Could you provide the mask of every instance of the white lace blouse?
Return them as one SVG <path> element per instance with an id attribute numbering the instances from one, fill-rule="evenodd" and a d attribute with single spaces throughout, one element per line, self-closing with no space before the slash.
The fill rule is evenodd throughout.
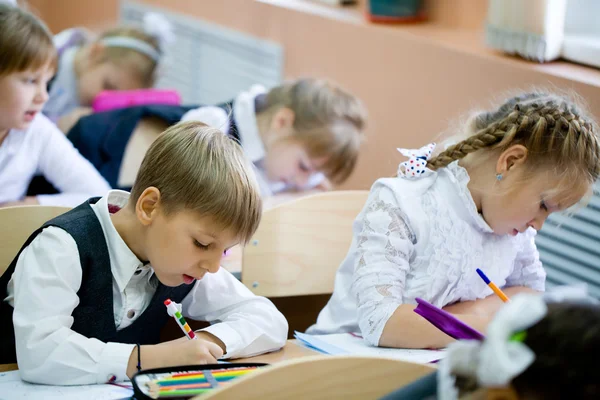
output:
<path id="1" fill-rule="evenodd" d="M 531 228 L 518 236 L 496 235 L 479 214 L 467 186 L 470 179 L 466 170 L 455 162 L 437 172 L 429 171 L 415 179 L 400 177 L 379 179 L 372 187 L 368 201 L 354 223 L 351 248 L 336 275 L 334 293 L 315 324 L 306 331 L 312 334 L 348 332 L 361 332 L 367 341 L 377 346 L 384 326 L 397 307 L 402 304 L 415 304 L 415 298 L 420 297 L 439 307 L 458 302 L 483 298 L 493 294 L 477 274 L 475 269 L 480 268 L 500 287 L 525 286 L 544 291 L 545 276 L 534 241 L 535 231 Z"/>

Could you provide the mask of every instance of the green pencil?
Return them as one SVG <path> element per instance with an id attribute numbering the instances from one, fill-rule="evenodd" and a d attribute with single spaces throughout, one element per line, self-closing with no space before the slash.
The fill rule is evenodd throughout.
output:
<path id="1" fill-rule="evenodd" d="M 212 391 L 214 389 L 187 389 L 185 390 L 162 391 L 158 393 L 158 398 L 167 398 L 176 397 L 193 396 L 205 393 L 209 391 Z"/>

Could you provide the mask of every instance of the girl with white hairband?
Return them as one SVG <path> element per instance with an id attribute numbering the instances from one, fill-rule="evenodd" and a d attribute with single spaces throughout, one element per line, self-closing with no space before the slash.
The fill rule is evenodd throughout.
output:
<path id="1" fill-rule="evenodd" d="M 80 107 L 89 107 L 97 95 L 104 90 L 128 90 L 153 87 L 157 69 L 166 44 L 171 41 L 173 36 L 169 22 L 161 15 L 150 13 L 145 16 L 142 29 L 131 27 L 120 27 L 106 31 L 94 40 L 88 32 L 80 28 L 68 29 L 55 36 L 54 41 L 59 53 L 59 61 L 57 74 L 49 86 L 49 99 L 43 111 L 50 119 L 56 121 Z"/>

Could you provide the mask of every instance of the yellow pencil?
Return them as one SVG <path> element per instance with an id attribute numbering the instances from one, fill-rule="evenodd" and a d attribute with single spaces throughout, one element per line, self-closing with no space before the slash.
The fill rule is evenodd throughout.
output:
<path id="1" fill-rule="evenodd" d="M 480 268 L 476 270 L 478 274 L 484 281 L 494 292 L 503 302 L 509 302 L 510 300 L 503 291 L 499 288 L 492 282 L 490 280 L 483 272 Z"/>

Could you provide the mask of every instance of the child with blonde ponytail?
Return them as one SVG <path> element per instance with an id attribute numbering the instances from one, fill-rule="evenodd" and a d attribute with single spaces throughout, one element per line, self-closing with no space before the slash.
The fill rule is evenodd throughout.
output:
<path id="1" fill-rule="evenodd" d="M 468 123 L 468 137 L 432 158 L 433 144 L 418 150 L 400 150 L 411 158 L 400 165 L 397 177 L 379 179 L 373 186 L 367 203 L 355 222 L 352 245 L 337 274 L 333 296 L 308 333 L 360 332 L 370 344 L 387 347 L 428 348 L 444 347 L 452 340 L 413 312 L 416 296 L 446 310 L 477 329 L 484 331 L 501 302 L 476 274 L 479 267 L 510 296 L 522 292 L 545 291 L 545 276 L 533 238 L 550 213 L 568 208 L 578 202 L 590 189 L 600 173 L 600 146 L 595 123 L 568 98 L 540 92 L 533 92 L 510 99 L 495 111 L 477 113 Z"/>

